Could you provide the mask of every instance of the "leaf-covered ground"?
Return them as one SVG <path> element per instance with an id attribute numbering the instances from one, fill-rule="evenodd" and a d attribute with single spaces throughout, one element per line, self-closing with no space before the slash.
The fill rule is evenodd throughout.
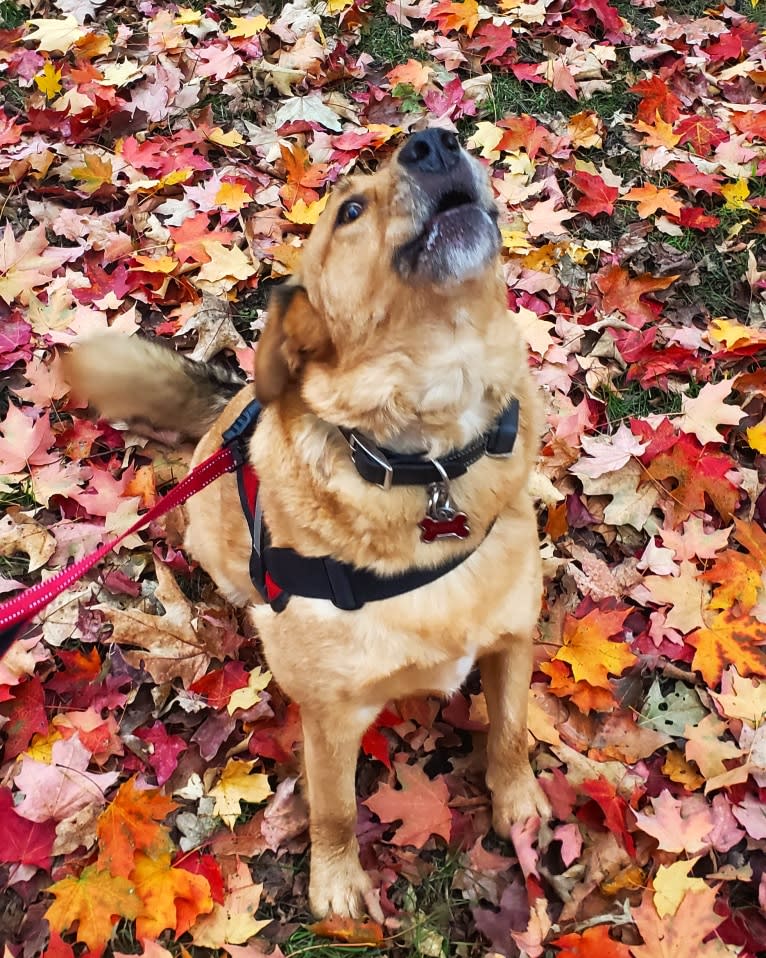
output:
<path id="1" fill-rule="evenodd" d="M 476 679 L 450 701 L 395 702 L 366 737 L 358 779 L 361 857 L 378 884 L 386 923 L 336 932 L 364 936 L 386 955 L 659 958 L 670 955 L 755 958 L 766 940 L 766 538 L 766 372 L 760 365 L 766 343 L 766 51 L 763 6 L 616 0 L 418 2 L 191 0 L 191 6 L 104 0 L 0 0 L 0 371 L 0 591 L 11 595 L 126 527 L 184 470 L 188 455 L 91 419 L 68 397 L 58 358 L 78 337 L 106 328 L 161 337 L 194 357 L 221 356 L 248 375 L 270 281 L 291 271 L 331 184 L 348 171 L 372 168 L 425 120 L 455 129 L 490 168 L 500 208 L 509 303 L 525 333 L 549 413 L 540 469 L 551 484 L 539 518 L 548 579 L 529 711 L 535 768 L 556 812 L 552 823 L 518 828 L 514 847 L 493 837 L 482 771 L 485 707 Z M 270 681 L 244 617 L 226 606 L 182 550 L 180 521 L 175 516 L 132 539 L 97 572 L 61 599 L 0 664 L 0 940 L 13 958 L 95 955 L 341 955 L 350 950 L 307 929 L 305 809 L 297 788 L 300 717 Z"/>

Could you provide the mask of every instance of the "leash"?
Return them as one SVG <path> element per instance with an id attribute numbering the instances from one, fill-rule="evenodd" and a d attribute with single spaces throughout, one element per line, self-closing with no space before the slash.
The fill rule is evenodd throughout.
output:
<path id="1" fill-rule="evenodd" d="M 46 581 L 35 584 L 15 597 L 0 604 L 0 658 L 7 652 L 13 642 L 19 638 L 21 629 L 32 617 L 40 612 L 54 599 L 81 579 L 84 574 L 114 549 L 125 539 L 184 502 L 224 474 L 232 472 L 241 466 L 244 458 L 242 449 L 236 444 L 224 446 L 194 469 L 123 533 L 103 544 L 91 553 L 57 573 Z"/>

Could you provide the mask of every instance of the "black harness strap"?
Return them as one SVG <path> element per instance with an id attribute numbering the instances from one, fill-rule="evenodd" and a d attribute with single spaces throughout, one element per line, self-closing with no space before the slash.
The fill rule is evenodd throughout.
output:
<path id="1" fill-rule="evenodd" d="M 330 556 L 306 557 L 289 548 L 272 546 L 260 503 L 258 478 L 248 461 L 248 444 L 262 411 L 260 403 L 254 399 L 223 434 L 223 444 L 233 449 L 237 464 L 236 473 L 240 500 L 252 538 L 250 576 L 257 590 L 276 612 L 282 612 L 292 595 L 329 600 L 340 610 L 355 611 L 368 603 L 398 596 L 431 583 L 459 566 L 474 553 L 475 548 L 433 568 L 409 570 L 394 576 L 386 576 L 339 561 Z M 345 433 L 352 450 L 352 458 L 361 476 L 386 488 L 393 484 L 425 485 L 445 478 L 432 462 L 415 455 L 404 455 L 381 449 L 356 437 L 357 433 Z M 491 430 L 469 445 L 438 460 L 449 479 L 461 475 L 483 455 L 506 456 L 512 452 L 519 425 L 519 403 L 514 399 L 503 412 Z"/>

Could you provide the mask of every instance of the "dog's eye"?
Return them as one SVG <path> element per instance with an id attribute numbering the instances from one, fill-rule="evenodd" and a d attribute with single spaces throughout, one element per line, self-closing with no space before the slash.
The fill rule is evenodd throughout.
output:
<path id="1" fill-rule="evenodd" d="M 361 216 L 364 211 L 365 207 L 364 201 L 358 198 L 345 201 L 341 206 L 338 212 L 336 220 L 336 225 L 342 225 L 353 222 Z"/>

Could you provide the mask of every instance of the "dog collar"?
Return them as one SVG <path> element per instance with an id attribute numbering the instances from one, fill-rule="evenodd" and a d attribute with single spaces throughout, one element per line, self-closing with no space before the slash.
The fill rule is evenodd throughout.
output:
<path id="1" fill-rule="evenodd" d="M 467 472 L 468 468 L 485 455 L 492 457 L 507 457 L 512 453 L 519 428 L 519 401 L 514 397 L 503 410 L 489 430 L 461 449 L 449 453 L 435 460 L 425 459 L 425 453 L 403 454 L 380 447 L 355 430 L 340 429 L 349 446 L 352 460 L 359 475 L 365 480 L 386 490 L 395 485 L 420 485 L 425 486 L 457 478 Z"/>

